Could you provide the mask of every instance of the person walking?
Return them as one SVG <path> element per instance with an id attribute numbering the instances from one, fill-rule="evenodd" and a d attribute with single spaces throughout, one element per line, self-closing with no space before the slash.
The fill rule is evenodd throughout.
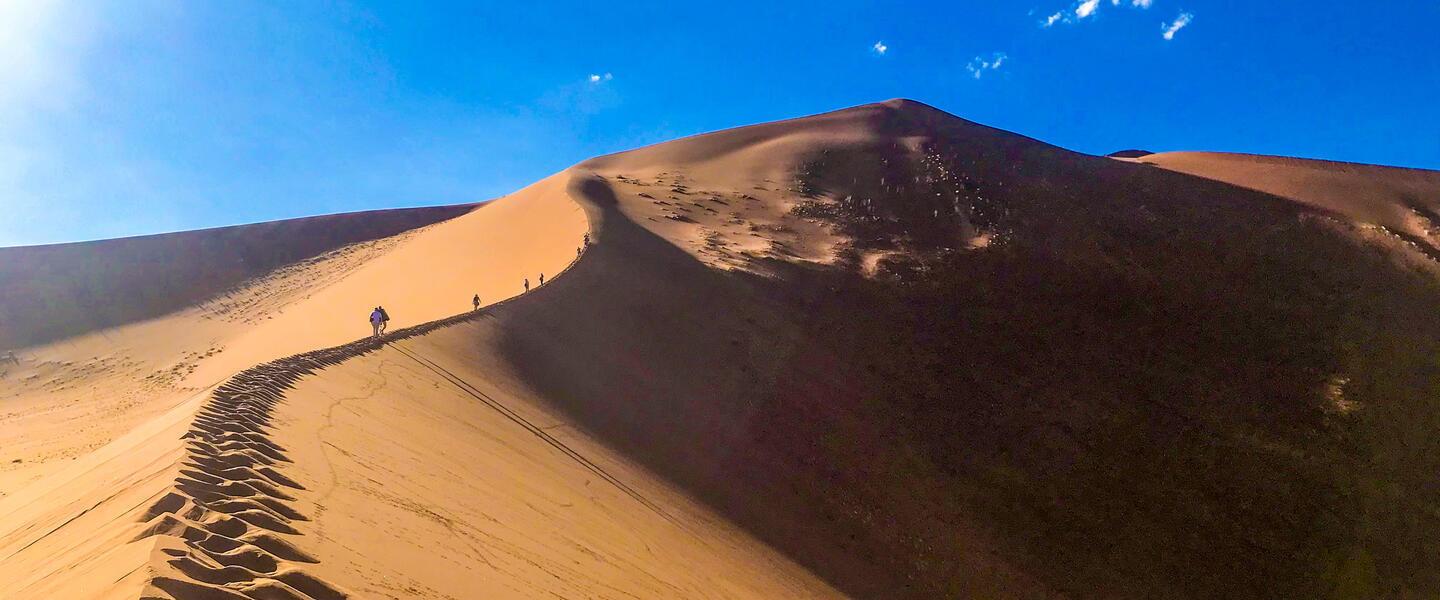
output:
<path id="1" fill-rule="evenodd" d="M 539 276 L 539 285 L 543 285 L 544 283 L 544 276 L 542 272 Z"/>
<path id="2" fill-rule="evenodd" d="M 372 338 L 379 338 L 381 333 L 381 329 L 383 321 L 383 315 L 378 305 L 372 312 L 369 319 L 372 326 Z"/>
<path id="3" fill-rule="evenodd" d="M 528 279 L 527 277 L 524 281 L 524 289 L 526 293 L 528 293 L 530 286 Z"/>
<path id="4" fill-rule="evenodd" d="M 380 333 L 383 335 L 386 331 L 390 318 L 383 306 L 378 306 L 377 309 L 381 316 L 381 320 Z"/>
<path id="5" fill-rule="evenodd" d="M 478 311 L 480 304 L 480 298 L 477 293 L 473 298 L 472 301 L 474 308 L 474 310 Z"/>

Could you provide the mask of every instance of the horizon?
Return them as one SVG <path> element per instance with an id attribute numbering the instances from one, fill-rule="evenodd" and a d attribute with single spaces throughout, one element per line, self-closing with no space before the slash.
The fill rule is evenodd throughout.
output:
<path id="1" fill-rule="evenodd" d="M 282 8 L 108 4 L 84 7 L 62 1 L 0 7 L 0 65 L 9 84 L 0 96 L 0 248 L 171 233 L 348 212 L 480 202 L 501 197 L 586 159 L 713 131 L 816 114 L 897 98 L 913 99 L 961 118 L 1095 156 L 1122 150 L 1231 152 L 1440 170 L 1440 116 L 1429 106 L 1440 85 L 1426 59 L 1440 52 L 1426 25 L 1440 19 L 1440 6 L 1414 6 L 1356 14 L 1314 5 L 1232 7 L 1215 1 L 1083 0 L 1012 6 L 918 4 L 916 11 L 854 2 L 812 11 L 757 3 L 698 8 L 652 4 L 604 7 L 565 3 L 540 7 L 471 7 L 442 3 L 421 11 L 385 4 Z"/>

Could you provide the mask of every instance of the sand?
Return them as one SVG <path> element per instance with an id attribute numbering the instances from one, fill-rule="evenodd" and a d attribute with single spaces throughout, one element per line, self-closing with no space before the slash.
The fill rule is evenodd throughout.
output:
<path id="1" fill-rule="evenodd" d="M 78 323 L 64 311 L 49 316 L 67 335 L 26 344 L 0 381 L 0 598 L 154 598 L 180 600 L 300 598 L 878 598 L 1255 595 L 1361 582 L 1366 559 L 1408 591 L 1428 590 L 1426 577 L 1395 567 L 1383 542 L 1361 540 L 1298 568 L 1270 551 L 1328 541 L 1307 525 L 1343 507 L 1324 505 L 1329 490 L 1360 482 L 1391 495 L 1354 516 L 1417 504 L 1425 485 L 1378 486 L 1422 439 L 1350 471 L 1328 439 L 1360 401 L 1394 432 L 1419 431 L 1403 410 L 1345 386 L 1357 372 L 1321 372 L 1308 323 L 1359 322 L 1307 303 L 1317 272 L 1350 290 L 1387 273 L 1349 243 L 1382 226 L 1428 246 L 1440 179 L 1430 172 L 1233 155 L 1170 153 L 1120 160 L 1081 155 L 897 100 L 699 136 L 590 160 L 481 207 L 358 227 L 384 215 L 330 221 L 329 244 L 301 245 L 301 228 L 274 227 L 246 243 L 289 257 L 262 268 L 197 279 L 168 305 L 144 294 L 106 321 Z M 1298 316 L 1263 331 L 1290 346 L 1257 350 L 1241 319 Z M 385 340 L 370 339 L 366 316 L 380 304 L 394 317 Z M 1318 413 L 1302 400 L 1324 394 L 1323 428 L 1284 437 Z M 1031 212 L 1018 224 L 983 213 L 998 201 Z M 176 270 L 210 272 L 230 258 L 220 252 Z M 210 231 L 177 237 L 202 247 L 238 233 Z M 917 194 L 944 183 L 967 195 L 938 201 Z M 900 180 L 896 161 L 913 159 L 932 170 Z M 915 273 L 948 277 L 936 292 L 905 278 Z M 1006 244 L 1018 229 L 1034 237 L 1025 248 Z M 1351 522 L 1377 528 L 1429 518 Z M 1419 292 L 1384 305 L 1411 311 Z"/>
<path id="2" fill-rule="evenodd" d="M 1309 159 L 1214 152 L 1167 152 L 1127 159 L 1272 194 L 1337 214 L 1358 223 L 1386 228 L 1423 247 L 1429 256 L 1440 255 L 1440 172 Z"/>
<path id="3" fill-rule="evenodd" d="M 328 581 L 346 582 L 356 597 L 445 598 L 487 597 L 694 598 L 839 598 L 833 589 L 623 456 L 605 447 L 553 412 L 498 359 L 498 315 L 392 345 L 301 382 L 288 396 L 304 402 L 289 402 L 276 410 L 276 439 L 294 440 L 286 449 L 295 466 L 285 471 L 304 486 L 293 506 L 312 520 L 294 523 L 306 535 L 304 549 L 320 562 L 307 570 Z"/>
<path id="4" fill-rule="evenodd" d="M 246 282 L 221 297 L 160 317 L 20 351 L 23 364 L 7 373 L 3 428 L 8 469 L 0 513 L 0 597 L 130 598 L 147 597 L 202 598 L 295 593 L 316 597 L 460 598 L 483 592 L 509 597 L 552 597 L 556 591 L 598 597 L 832 597 L 835 591 L 631 461 L 562 423 L 502 370 L 481 374 L 471 359 L 494 361 L 495 351 L 454 354 L 428 351 L 548 432 L 541 437 L 482 403 L 444 374 L 420 368 L 397 348 L 358 357 L 289 391 L 274 386 L 260 398 L 236 399 L 234 389 L 271 386 L 304 370 L 287 366 L 249 369 L 253 365 L 366 336 L 370 306 L 384 304 L 394 330 L 469 311 L 475 293 L 488 308 L 522 293 L 526 277 L 537 295 L 541 273 L 555 279 L 575 259 L 588 225 L 581 208 L 565 191 L 571 175 L 565 172 L 460 217 L 382 240 L 347 247 Z M 466 334 L 458 328 L 433 341 L 423 337 L 404 346 L 416 353 Z"/>
<path id="5" fill-rule="evenodd" d="M 374 306 L 383 304 L 394 319 L 391 327 L 404 327 L 468 310 L 475 294 L 487 305 L 523 292 L 523 280 L 559 270 L 574 258 L 586 226 L 577 206 L 544 181 L 460 218 L 376 241 L 351 245 L 247 282 L 221 296 L 162 317 L 103 330 L 45 345 L 18 349 L 23 365 L 6 367 L 0 390 L 0 494 L 8 493 L 15 486 L 99 446 L 146 419 L 252 365 L 306 350 L 332 346 L 369 333 L 368 314 Z"/>

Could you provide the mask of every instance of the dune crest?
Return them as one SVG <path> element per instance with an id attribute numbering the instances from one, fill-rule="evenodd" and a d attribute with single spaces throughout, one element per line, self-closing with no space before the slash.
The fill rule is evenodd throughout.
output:
<path id="1" fill-rule="evenodd" d="M 372 529 L 350 519 L 373 508 L 334 506 L 346 496 L 327 488 L 325 505 L 317 503 L 303 472 L 296 472 L 296 454 L 338 448 L 364 453 L 366 446 L 335 437 L 325 448 L 292 445 L 295 434 L 308 438 L 314 429 L 287 430 L 285 404 L 308 405 L 315 393 L 293 390 L 302 380 L 352 360 L 363 373 L 377 351 L 382 365 L 394 360 L 385 348 L 440 328 L 490 319 L 506 302 L 487 301 L 487 308 L 392 332 L 382 341 L 368 339 L 266 362 L 224 380 L 61 471 L 22 487 L 0 505 L 15 508 L 1 524 L 0 551 L 10 549 L 0 571 L 0 595 L 53 594 L 69 598 L 342 598 L 375 594 L 373 572 L 426 560 L 419 555 L 357 571 L 333 570 L 356 559 L 349 548 L 316 544 L 345 532 Z M 652 572 L 654 597 L 708 596 L 723 588 L 742 596 L 835 597 L 834 591 L 761 546 L 621 457 L 610 455 L 605 468 L 571 450 L 578 446 L 594 457 L 607 452 L 577 431 L 555 436 L 532 426 L 534 449 L 507 446 L 509 452 L 535 453 L 539 465 L 558 459 L 545 457 L 560 447 L 559 461 L 572 464 L 553 482 L 583 493 L 594 482 L 612 489 L 571 519 L 575 527 L 601 526 L 602 538 L 588 533 L 571 560 L 631 561 L 664 557 L 671 563 Z M 293 323 L 268 324 L 254 317 L 265 310 L 310 314 L 309 319 L 332 319 L 324 300 L 374 286 L 423 260 L 465 250 L 463 243 L 490 231 L 490 244 L 523 244 L 527 236 L 556 250 L 537 257 L 557 259 L 544 273 L 553 280 L 579 257 L 584 217 L 566 227 L 544 205 L 581 210 L 565 193 L 570 174 L 561 174 L 535 192 L 516 194 L 532 200 L 485 207 L 491 216 L 518 207 L 501 222 L 512 228 L 534 222 L 536 229 L 492 232 L 481 219 L 460 220 L 449 231 L 428 229 L 381 241 L 386 250 L 354 260 L 350 254 L 300 264 L 241 287 L 220 300 L 113 335 L 123 340 L 148 339 L 145 331 L 191 323 L 219 323 L 220 332 L 242 323 L 250 336 L 226 342 L 226 356 L 180 376 L 203 379 L 245 359 L 233 350 L 256 338 L 271 341 L 251 357 L 354 332 L 355 327 L 305 328 L 282 340 Z M 452 582 L 448 593 L 461 598 L 483 584 L 498 592 L 537 594 L 554 585 L 553 569 L 568 569 L 573 588 L 604 596 L 627 588 L 628 567 L 594 580 L 558 563 L 534 571 L 528 587 L 516 588 L 515 568 L 523 572 L 554 551 L 545 546 L 514 547 L 516 566 Z M 454 311 L 455 298 L 426 295 L 434 286 L 411 291 L 386 305 L 393 312 Z M 143 467 L 120 494 L 99 500 L 102 510 L 72 508 L 93 501 L 118 469 Z M 501 267 L 478 287 L 509 274 L 524 280 L 524 265 L 484 263 L 497 256 L 478 252 L 481 266 Z M 422 519 L 456 507 L 419 497 L 405 501 Z M 463 394 L 446 375 L 430 372 L 430 378 L 450 392 L 436 400 L 450 403 Z M 506 536 L 540 525 L 532 515 L 506 524 Z M 615 518 L 625 502 L 648 506 L 638 518 Z M 526 411 L 544 411 L 533 396 L 506 400 Z M 445 583 L 419 578 L 407 595 Z M 625 522 L 653 532 L 644 536 L 624 533 Z M 531 294 L 545 294 L 553 283 L 540 288 L 537 268 Z M 87 573 L 86 577 L 56 578 L 61 569 Z M 422 441 L 424 433 L 411 431 L 397 439 Z M 425 276 L 456 283 L 431 267 Z M 420 444 L 414 451 L 434 453 L 445 449 Z M 645 498 L 665 497 L 665 509 Z M 525 505 L 528 494 L 507 502 Z M 775 571 L 769 585 L 760 574 Z M 755 581 L 735 579 L 740 572 Z M 325 380 L 344 381 L 338 373 Z"/>
<path id="2" fill-rule="evenodd" d="M 466 215 L 274 267 L 202 303 L 152 319 L 27 349 L 22 364 L 0 383 L 0 444 L 38 462 L 0 472 L 0 595 L 90 598 L 593 597 L 611 598 L 1424 597 L 1440 593 L 1440 555 L 1414 552 L 1440 534 L 1433 473 L 1440 469 L 1440 443 L 1430 433 L 1439 403 L 1440 283 L 1426 253 L 1372 235 L 1380 224 L 1429 245 L 1407 222 L 1437 193 L 1433 174 L 1256 158 L 1195 160 L 1233 180 L 1166 169 L 1167 154 L 1120 159 L 1084 155 L 967 121 L 914 101 L 894 100 L 804 118 L 719 131 L 589 160 Z M 377 303 L 390 309 L 398 329 L 382 340 L 367 339 L 361 316 Z"/>
<path id="3" fill-rule="evenodd" d="M 1136 157 L 1135 161 L 1269 193 L 1329 211 L 1366 225 L 1382 228 L 1400 236 L 1428 256 L 1440 260 L 1440 172 L 1423 170 L 1297 158 L 1210 152 L 1167 152 Z"/>
<path id="4" fill-rule="evenodd" d="M 171 444 L 155 431 L 180 432 L 185 416 L 199 410 L 212 389 L 252 366 L 319 347 L 329 347 L 369 334 L 365 319 L 376 304 L 385 304 L 396 328 L 427 322 L 470 309 L 471 297 L 477 294 L 489 305 L 523 292 L 523 279 L 553 274 L 573 260 L 587 225 L 571 199 L 540 184 L 472 211 L 464 206 L 458 228 L 455 220 L 405 231 L 390 237 L 348 245 L 235 285 L 209 301 L 155 318 L 18 350 L 20 365 L 0 365 L 0 503 L 8 508 L 0 520 L 0 548 L 10 547 L 14 555 L 0 561 L 0 596 L 63 585 L 66 598 L 114 592 L 96 581 L 124 580 L 135 585 L 144 577 L 135 570 L 149 553 L 142 541 L 129 543 L 141 527 L 130 517 L 140 502 L 134 498 L 162 498 L 183 451 L 176 433 Z M 261 234 L 314 235 L 314 227 L 336 223 L 347 226 L 351 217 L 300 221 L 300 227 L 254 226 Z M 97 578 L 34 580 L 35 574 L 82 567 Z M 235 229 L 172 236 L 175 240 L 203 239 L 206 234 L 236 235 Z M 375 230 L 375 223 L 323 239 Z M 124 569 L 111 580 L 107 569 Z"/>

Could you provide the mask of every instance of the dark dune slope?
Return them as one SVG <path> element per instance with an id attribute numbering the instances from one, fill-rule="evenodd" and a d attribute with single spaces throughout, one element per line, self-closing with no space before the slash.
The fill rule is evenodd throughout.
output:
<path id="1" fill-rule="evenodd" d="M 921 104 L 893 102 L 829 114 L 872 131 L 870 143 L 825 147 L 793 159 L 795 210 L 833 226 L 850 240 L 831 267 L 753 255 L 754 273 L 712 269 L 652 230 L 649 203 L 597 175 L 573 188 L 591 201 L 598 243 L 572 271 L 511 309 L 504 319 L 507 355 L 551 401 L 846 591 L 863 598 L 1021 597 L 1424 597 L 1440 594 L 1440 434 L 1433 425 L 1440 403 L 1440 289 L 1433 270 L 1399 266 L 1392 249 L 1363 242 L 1333 213 L 1214 181 L 1067 151 L 956 119 Z M 893 252 L 868 278 L 854 257 L 876 249 Z M 727 154 L 766 142 L 744 129 Z M 976 231 L 988 234 L 989 246 L 966 250 L 962 242 Z M 644 150 L 652 163 L 664 145 Z"/>
<path id="2" fill-rule="evenodd" d="M 360 212 L 194 231 L 90 242 L 23 247 L 0 248 L 0 348 L 28 346 L 158 316 L 204 300 L 251 277 L 349 244 L 379 239 L 455 217 L 474 209 L 475 205 L 452 206 Z"/>

